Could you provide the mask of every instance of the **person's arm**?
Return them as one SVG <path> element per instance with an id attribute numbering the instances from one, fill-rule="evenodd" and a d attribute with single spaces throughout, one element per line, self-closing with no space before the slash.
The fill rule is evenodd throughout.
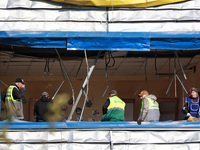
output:
<path id="1" fill-rule="evenodd" d="M 17 88 L 13 88 L 13 92 L 12 92 L 14 100 L 15 99 L 20 99 L 24 96 L 25 90 L 25 88 L 21 88 L 18 92 L 18 89 Z"/>
<path id="2" fill-rule="evenodd" d="M 186 114 L 189 118 L 190 115 L 191 117 L 189 104 L 186 97 L 186 102 L 184 106 L 184 110 Z"/>
<path id="3" fill-rule="evenodd" d="M 102 108 L 103 115 L 107 113 L 107 108 L 110 104 L 110 102 L 109 98 L 108 98 Z"/>
<path id="4" fill-rule="evenodd" d="M 149 104 L 148 100 L 144 98 L 143 104 L 144 104 L 143 112 L 142 113 L 141 120 L 144 121 L 146 117 L 147 113 L 148 115 L 148 110 Z"/>
<path id="5" fill-rule="evenodd" d="M 145 119 L 148 112 L 149 103 L 147 99 L 143 99 L 142 102 L 143 100 L 143 108 L 140 112 L 139 119 L 138 117 L 137 124 L 140 125 L 141 125 L 141 122 L 145 120 L 143 119 Z"/>
<path id="6" fill-rule="evenodd" d="M 36 102 L 35 101 L 34 110 L 34 117 L 36 118 L 38 114 L 38 110 Z"/>

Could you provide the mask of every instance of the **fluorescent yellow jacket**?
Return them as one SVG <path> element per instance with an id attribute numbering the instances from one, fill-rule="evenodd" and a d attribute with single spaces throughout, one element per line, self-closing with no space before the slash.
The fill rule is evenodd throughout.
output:
<path id="1" fill-rule="evenodd" d="M 110 102 L 109 106 L 107 108 L 107 113 L 103 115 L 101 122 L 102 121 L 125 121 L 124 114 L 125 107 L 125 103 L 118 97 L 117 96 L 113 96 L 108 98 Z"/>

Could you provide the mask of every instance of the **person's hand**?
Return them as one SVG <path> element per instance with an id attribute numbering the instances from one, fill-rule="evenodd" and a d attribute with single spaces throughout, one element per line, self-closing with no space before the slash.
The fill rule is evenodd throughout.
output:
<path id="1" fill-rule="evenodd" d="M 24 88 L 25 88 L 25 84 L 22 84 L 21 87 Z"/>
<path id="2" fill-rule="evenodd" d="M 137 122 L 138 125 L 141 125 L 142 120 L 140 119 L 138 119 Z"/>

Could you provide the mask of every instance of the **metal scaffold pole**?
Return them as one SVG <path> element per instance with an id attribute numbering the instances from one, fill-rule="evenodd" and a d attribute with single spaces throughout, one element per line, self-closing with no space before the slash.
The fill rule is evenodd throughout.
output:
<path id="1" fill-rule="evenodd" d="M 69 116 L 67 120 L 68 121 L 70 121 L 72 118 L 72 116 L 75 110 L 80 99 L 83 92 L 83 88 L 84 90 L 86 85 L 87 84 L 90 77 L 93 71 L 98 60 L 101 53 L 101 51 L 99 51 L 91 67 L 90 68 L 89 72 L 88 73 L 87 77 L 86 77 L 81 89 L 73 106 Z"/>

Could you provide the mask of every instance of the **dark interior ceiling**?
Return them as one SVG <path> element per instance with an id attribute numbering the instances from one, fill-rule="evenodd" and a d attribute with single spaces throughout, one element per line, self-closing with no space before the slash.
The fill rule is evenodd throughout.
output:
<path id="1" fill-rule="evenodd" d="M 146 74 L 149 75 L 166 75 L 173 74 L 174 70 L 174 61 L 176 58 L 176 65 L 178 73 L 181 73 L 181 69 L 178 60 L 179 57 L 182 66 L 186 73 L 195 68 L 200 60 L 200 50 L 152 50 L 150 51 L 102 51 L 94 72 L 94 75 L 105 75 L 105 68 L 107 62 L 108 70 L 108 75 L 137 75 L 141 76 Z M 59 61 L 59 58 L 54 48 L 35 48 L 6 45 L 0 44 L 0 75 L 5 76 L 14 74 L 27 76 L 32 75 L 40 75 L 40 76 L 45 74 L 58 75 L 62 74 Z M 66 68 L 70 76 L 76 77 L 80 75 L 86 75 L 87 67 L 84 51 L 77 51 L 79 50 L 72 51 L 64 49 L 57 49 Z M 87 53 L 88 63 L 90 67 L 94 60 L 97 55 L 98 51 L 94 51 L 88 50 Z M 177 53 L 178 57 L 174 54 Z"/>

